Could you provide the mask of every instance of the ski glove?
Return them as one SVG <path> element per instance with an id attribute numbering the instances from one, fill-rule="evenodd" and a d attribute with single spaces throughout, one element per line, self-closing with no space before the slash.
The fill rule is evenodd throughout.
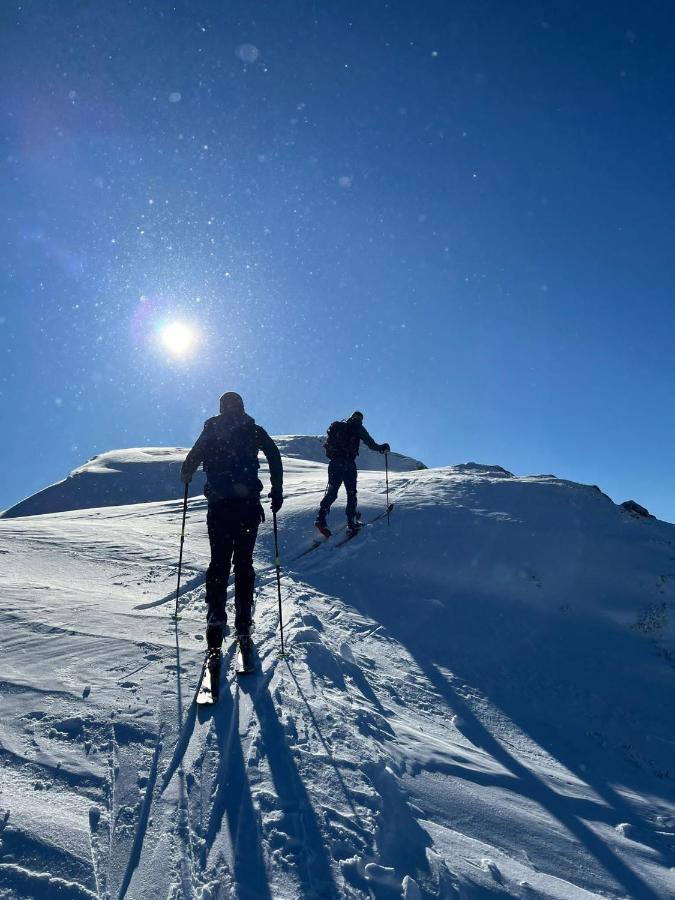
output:
<path id="1" fill-rule="evenodd" d="M 385 443 L 381 444 L 379 450 L 379 452 L 384 453 L 389 453 L 390 451 L 390 446 L 389 444 L 385 442 Z"/>
<path id="2" fill-rule="evenodd" d="M 281 508 L 283 504 L 283 494 L 281 490 L 273 488 L 268 495 L 271 499 L 271 506 L 273 513 L 278 512 Z"/>
<path id="3" fill-rule="evenodd" d="M 192 475 L 185 472 L 181 471 L 180 479 L 183 484 L 186 485 L 190 484 L 192 479 Z"/>

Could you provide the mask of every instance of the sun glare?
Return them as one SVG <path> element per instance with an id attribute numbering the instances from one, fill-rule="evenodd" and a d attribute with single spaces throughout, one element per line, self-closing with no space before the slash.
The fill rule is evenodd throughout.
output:
<path id="1" fill-rule="evenodd" d="M 195 343 L 196 337 L 195 331 L 182 322 L 176 321 L 168 324 L 163 327 L 160 333 L 160 338 L 163 345 L 173 356 L 180 357 L 186 356 L 190 351 Z"/>

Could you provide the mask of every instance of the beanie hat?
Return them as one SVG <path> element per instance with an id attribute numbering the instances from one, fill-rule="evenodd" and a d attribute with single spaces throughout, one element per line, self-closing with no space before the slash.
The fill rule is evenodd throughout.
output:
<path id="1" fill-rule="evenodd" d="M 222 414 L 226 412 L 244 412 L 244 404 L 241 396 L 235 392 L 225 392 L 220 399 L 220 413 Z"/>

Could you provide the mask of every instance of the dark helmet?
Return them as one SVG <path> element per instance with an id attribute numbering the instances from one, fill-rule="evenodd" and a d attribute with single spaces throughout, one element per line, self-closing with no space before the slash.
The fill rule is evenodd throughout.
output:
<path id="1" fill-rule="evenodd" d="M 362 412 L 358 411 L 355 411 L 351 414 L 350 419 L 357 419 L 361 421 L 362 421 L 364 417 Z"/>
<path id="2" fill-rule="evenodd" d="M 237 392 L 225 392 L 220 399 L 220 413 L 222 414 L 235 412 L 240 413 L 244 413 L 244 405 L 242 397 Z"/>

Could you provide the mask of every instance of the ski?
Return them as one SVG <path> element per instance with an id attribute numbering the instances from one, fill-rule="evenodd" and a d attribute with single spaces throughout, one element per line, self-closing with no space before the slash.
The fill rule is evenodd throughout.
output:
<path id="1" fill-rule="evenodd" d="M 221 669 L 222 655 L 219 651 L 218 655 L 207 653 L 202 672 L 195 700 L 198 705 L 212 705 L 217 702 L 219 694 L 220 671 Z"/>
<path id="2" fill-rule="evenodd" d="M 307 555 L 319 547 L 326 542 L 329 538 L 320 538 L 322 539 L 314 538 L 310 546 L 302 551 L 294 557 L 288 562 L 294 562 L 298 560 Z"/>
<path id="3" fill-rule="evenodd" d="M 256 670 L 253 644 L 250 638 L 244 641 L 240 641 L 237 649 L 235 665 L 235 670 L 237 675 L 241 675 L 250 673 Z"/>
<path id="4" fill-rule="evenodd" d="M 390 515 L 395 505 L 392 502 L 385 510 L 366 522 L 362 523 L 359 528 L 349 532 L 348 534 L 339 541 L 334 543 L 335 548 L 341 547 L 359 535 L 359 534 L 364 528 L 372 525 L 386 516 Z"/>
<path id="5" fill-rule="evenodd" d="M 341 534 L 345 529 L 347 525 L 342 525 L 328 537 L 324 536 L 320 538 L 313 538 L 311 545 L 289 560 L 291 563 L 296 561 L 307 555 L 333 538 L 337 535 Z"/>

